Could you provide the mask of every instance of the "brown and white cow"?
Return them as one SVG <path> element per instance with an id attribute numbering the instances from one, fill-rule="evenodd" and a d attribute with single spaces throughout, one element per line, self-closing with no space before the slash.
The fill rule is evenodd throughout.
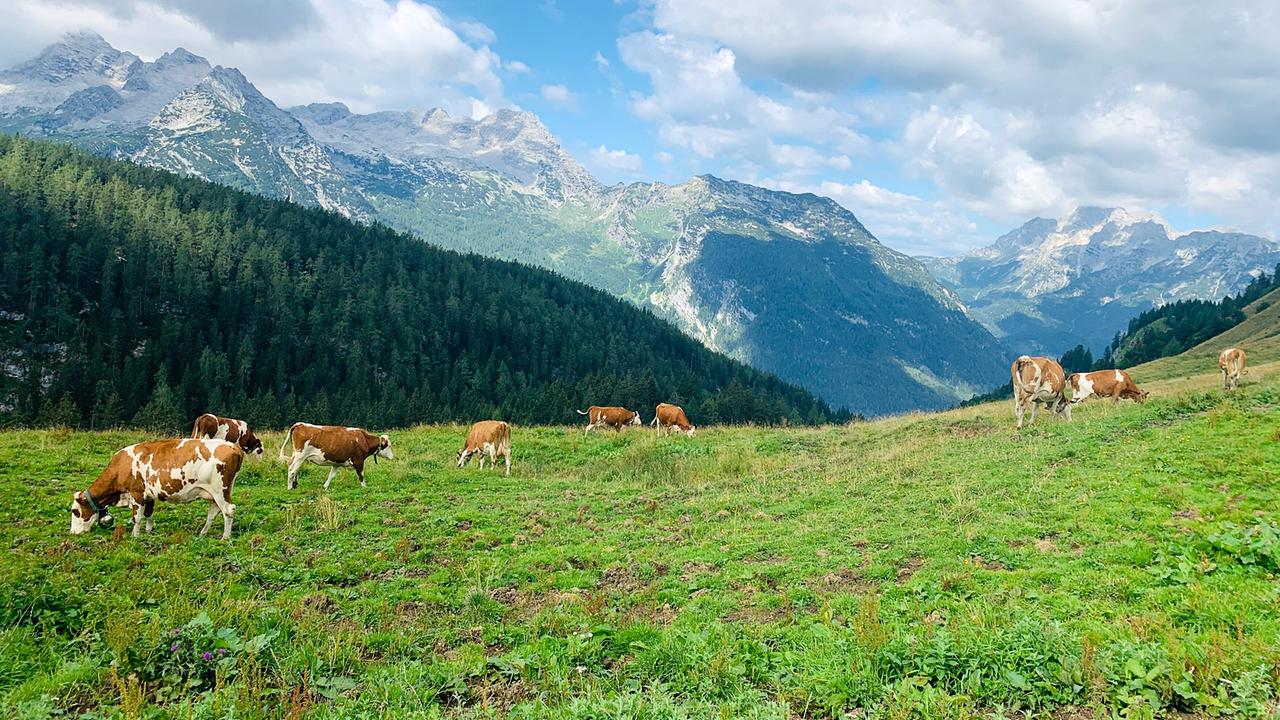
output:
<path id="1" fill-rule="evenodd" d="M 1011 366 L 1011 372 L 1015 403 L 1015 412 L 1018 430 L 1022 428 L 1024 415 L 1027 405 L 1031 406 L 1031 422 L 1034 422 L 1038 405 L 1043 404 L 1056 415 L 1065 413 L 1065 419 L 1070 421 L 1071 407 L 1065 396 L 1066 377 L 1063 370 L 1057 362 L 1049 358 L 1022 355 Z"/>
<path id="2" fill-rule="evenodd" d="M 139 536 L 144 520 L 147 532 L 152 532 L 152 514 L 156 500 L 183 503 L 204 499 L 211 503 L 201 535 L 207 534 L 216 515 L 223 516 L 223 540 L 230 537 L 235 506 L 231 501 L 232 486 L 244 460 L 244 452 L 235 444 L 221 440 L 182 438 L 139 443 L 125 447 L 114 454 L 107 467 L 87 489 L 75 492 L 70 508 L 72 534 L 82 534 L 90 530 L 95 521 L 104 528 L 110 528 L 114 521 L 107 508 L 113 506 L 131 507 L 133 518 L 132 536 Z"/>
<path id="3" fill-rule="evenodd" d="M 505 474 L 510 476 L 511 460 L 511 440 L 509 423 L 501 421 L 489 420 L 475 423 L 470 430 L 461 449 L 457 452 L 457 467 L 464 467 L 473 455 L 480 455 L 479 468 L 482 469 L 487 455 L 492 467 L 496 468 L 496 460 L 498 456 L 504 457 L 506 469 Z"/>
<path id="4" fill-rule="evenodd" d="M 196 418 L 193 424 L 191 438 L 204 438 L 224 440 L 235 443 L 247 454 L 261 457 L 264 453 L 263 445 L 260 439 L 255 436 L 245 421 L 232 418 L 218 416 L 210 413 L 205 413 Z"/>
<path id="5" fill-rule="evenodd" d="M 372 456 L 377 463 L 377 458 L 394 459 L 389 437 L 385 434 L 376 436 L 360 428 L 336 426 L 321 426 L 301 422 L 293 425 L 287 433 L 280 451 L 280 460 L 289 460 L 287 477 L 289 490 L 296 488 L 298 471 L 304 462 L 332 466 L 323 488 L 327 490 L 341 467 L 353 467 L 362 487 L 366 486 L 364 475 L 365 461 Z M 286 459 L 284 452 L 286 446 L 292 446 L 292 455 Z"/>
<path id="6" fill-rule="evenodd" d="M 682 407 L 668 403 L 661 403 L 656 406 L 654 419 L 650 424 L 655 426 L 661 434 L 664 430 L 668 433 L 672 432 L 674 428 L 690 437 L 695 434 L 695 428 L 689 421 Z"/>
<path id="7" fill-rule="evenodd" d="M 620 432 L 624 425 L 643 425 L 642 421 L 638 413 L 622 407 L 610 406 L 590 406 L 588 411 L 576 410 L 577 414 L 588 416 L 588 424 L 584 431 L 584 436 L 593 429 L 609 426 Z"/>
<path id="8" fill-rule="evenodd" d="M 1149 393 L 1141 390 L 1124 371 L 1116 370 L 1102 370 L 1085 373 L 1074 373 L 1069 376 L 1068 383 L 1072 389 L 1072 405 L 1077 404 L 1091 397 L 1110 397 L 1115 404 L 1121 399 L 1131 399 L 1138 403 L 1144 403 Z"/>
<path id="9" fill-rule="evenodd" d="M 1245 372 L 1246 360 L 1246 353 L 1240 348 L 1228 348 L 1221 352 L 1219 358 L 1219 366 L 1222 373 L 1223 389 L 1235 390 L 1238 386 L 1240 376 Z"/>

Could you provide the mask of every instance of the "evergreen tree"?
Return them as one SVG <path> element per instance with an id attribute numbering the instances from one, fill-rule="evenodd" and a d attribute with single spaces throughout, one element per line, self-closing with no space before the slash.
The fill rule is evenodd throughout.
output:
<path id="1" fill-rule="evenodd" d="M 132 425 L 166 435 L 181 435 L 189 421 L 182 409 L 161 370 L 157 372 L 154 382 L 152 395 L 146 404 L 137 412 L 132 421 Z"/>

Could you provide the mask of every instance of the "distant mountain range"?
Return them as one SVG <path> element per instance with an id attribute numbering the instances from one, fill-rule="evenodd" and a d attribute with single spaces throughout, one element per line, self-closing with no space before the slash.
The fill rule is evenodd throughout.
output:
<path id="1" fill-rule="evenodd" d="M 711 347 L 806 386 L 833 403 L 868 415 L 947 406 L 1003 378 L 1007 352 L 918 261 L 885 247 L 846 209 L 823 197 L 782 193 L 704 175 L 678 185 L 646 183 L 605 187 L 587 172 L 531 113 L 505 109 L 477 120 L 452 118 L 441 110 L 354 114 L 341 104 L 316 104 L 284 110 L 265 97 L 237 70 L 213 66 L 181 48 L 150 63 L 115 49 L 95 34 L 69 35 L 28 62 L 0 74 L 0 130 L 70 141 L 91 150 L 401 228 L 437 245 L 546 266 L 652 309 Z"/>
<path id="2" fill-rule="evenodd" d="M 1272 272 L 1280 261 L 1280 244 L 1254 235 L 1214 231 L 1177 232 L 1155 214 L 1129 212 L 1121 208 L 1080 207 L 1060 220 L 1036 218 L 997 239 L 994 244 L 954 258 L 919 258 L 940 282 L 955 292 L 967 306 L 971 314 L 1014 350 L 1057 355 L 1080 343 L 1099 353 L 1132 317 L 1155 306 L 1184 299 L 1215 299 L 1239 291 L 1262 272 Z"/>

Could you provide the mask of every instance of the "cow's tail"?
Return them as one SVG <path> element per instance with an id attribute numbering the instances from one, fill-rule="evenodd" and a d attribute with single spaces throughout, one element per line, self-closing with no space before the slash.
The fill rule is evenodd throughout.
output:
<path id="1" fill-rule="evenodd" d="M 190 437 L 194 438 L 198 438 L 200 434 L 199 429 L 200 419 L 204 416 L 200 414 L 193 423 L 191 435 Z"/>
<path id="2" fill-rule="evenodd" d="M 584 411 L 575 409 L 575 410 L 578 414 L 583 415 L 585 416 L 589 414 L 589 411 Z"/>
<path id="3" fill-rule="evenodd" d="M 284 452 L 286 446 L 290 446 L 292 439 L 292 434 L 295 426 L 291 426 L 287 432 L 279 452 L 279 459 L 283 461 L 287 459 L 287 458 Z"/>
<path id="4" fill-rule="evenodd" d="M 505 421 L 501 423 L 501 436 L 499 440 L 499 445 L 498 450 L 499 454 L 507 455 L 510 453 L 511 443 L 510 425 Z"/>

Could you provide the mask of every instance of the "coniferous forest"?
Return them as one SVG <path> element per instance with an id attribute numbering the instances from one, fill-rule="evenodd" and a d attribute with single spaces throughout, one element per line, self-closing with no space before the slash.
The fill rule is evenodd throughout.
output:
<path id="1" fill-rule="evenodd" d="M 388 428 L 423 422 L 501 418 L 518 423 L 579 422 L 574 408 L 615 403 L 639 409 L 647 422 L 657 401 L 682 403 L 695 423 L 811 423 L 847 420 L 808 392 L 707 349 L 649 312 L 546 270 L 442 250 L 379 225 L 361 225 L 341 216 L 81 152 L 72 147 L 0 135 L 0 424 L 103 428 L 124 424 L 181 433 L 197 413 L 209 411 L 243 418 L 260 427 L 281 427 L 298 420 Z"/>

